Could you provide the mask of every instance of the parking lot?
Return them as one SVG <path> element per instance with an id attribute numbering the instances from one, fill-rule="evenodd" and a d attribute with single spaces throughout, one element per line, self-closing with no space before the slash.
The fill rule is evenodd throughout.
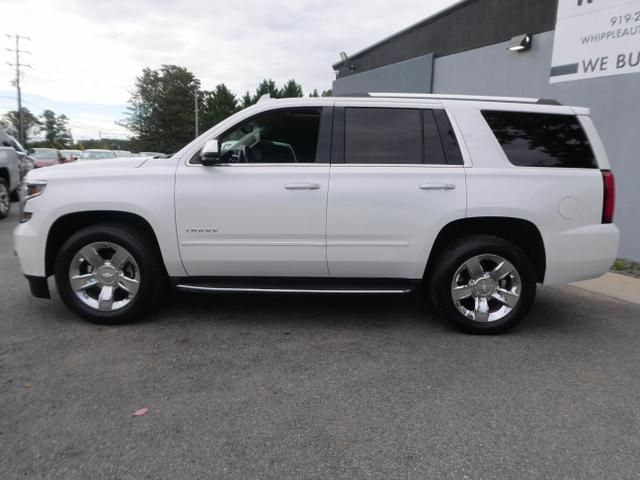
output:
<path id="1" fill-rule="evenodd" d="M 191 478 L 407 478 L 504 479 L 523 478 L 639 478 L 640 469 L 640 306 L 593 294 L 569 286 L 541 288 L 533 311 L 523 324 L 508 335 L 487 337 L 463 335 L 447 327 L 416 297 L 331 297 L 252 295 L 199 296 L 171 293 L 159 311 L 133 326 L 103 327 L 85 323 L 69 313 L 53 291 L 53 301 L 31 298 L 13 252 L 11 233 L 18 216 L 15 203 L 11 217 L 0 224 L 0 479 Z M 148 414 L 134 418 L 133 412 L 148 406 Z"/>

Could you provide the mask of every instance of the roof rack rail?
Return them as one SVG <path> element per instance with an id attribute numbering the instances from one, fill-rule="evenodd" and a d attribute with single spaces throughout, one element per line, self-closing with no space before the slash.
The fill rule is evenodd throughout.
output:
<path id="1" fill-rule="evenodd" d="M 259 103 L 270 100 L 273 98 L 270 95 L 270 93 L 266 93 L 261 96 L 260 97 L 257 102 L 258 103 Z"/>
<path id="2" fill-rule="evenodd" d="M 370 93 L 364 92 L 356 92 L 352 93 L 348 93 L 334 94 L 331 96 L 336 97 L 371 97 Z"/>
<path id="3" fill-rule="evenodd" d="M 551 99 L 542 99 L 542 98 L 537 101 L 538 104 L 549 105 L 557 105 L 559 106 L 563 104 L 558 101 L 559 100 Z"/>
<path id="4" fill-rule="evenodd" d="M 407 93 L 383 92 L 371 92 L 367 93 L 359 92 L 358 93 L 342 94 L 336 94 L 335 97 L 362 97 L 385 98 L 409 98 L 443 100 L 457 100 L 474 101 L 497 102 L 524 103 L 548 105 L 563 105 L 555 99 L 543 99 L 524 97 L 488 96 L 465 95 L 447 94 Z"/>

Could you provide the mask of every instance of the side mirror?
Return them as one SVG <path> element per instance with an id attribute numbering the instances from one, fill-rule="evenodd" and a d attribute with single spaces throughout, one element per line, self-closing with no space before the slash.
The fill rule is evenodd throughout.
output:
<path id="1" fill-rule="evenodd" d="M 220 165 L 222 161 L 219 149 L 219 144 L 217 140 L 208 140 L 205 144 L 200 153 L 200 158 L 202 165 L 207 166 L 211 166 Z"/>

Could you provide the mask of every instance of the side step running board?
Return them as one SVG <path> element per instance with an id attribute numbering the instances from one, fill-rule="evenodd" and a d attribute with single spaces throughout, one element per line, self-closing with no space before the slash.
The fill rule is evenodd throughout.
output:
<path id="1" fill-rule="evenodd" d="M 350 279 L 302 278 L 252 278 L 230 277 L 186 277 L 172 279 L 173 288 L 183 291 L 208 293 L 242 292 L 249 293 L 290 293 L 313 294 L 405 294 L 416 290 L 420 285 L 420 280 L 388 279 Z"/>
<path id="2" fill-rule="evenodd" d="M 180 283 L 176 285 L 176 289 L 184 291 L 205 292 L 251 292 L 256 293 L 260 292 L 269 293 L 297 293 L 320 294 L 403 294 L 411 292 L 411 289 L 387 289 L 383 290 L 377 289 L 360 289 L 356 290 L 350 289 L 294 289 L 284 288 L 262 287 L 211 287 L 195 285 L 189 285 Z"/>

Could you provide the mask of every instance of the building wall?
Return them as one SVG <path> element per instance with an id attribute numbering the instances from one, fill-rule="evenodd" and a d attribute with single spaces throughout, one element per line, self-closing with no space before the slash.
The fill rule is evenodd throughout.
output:
<path id="1" fill-rule="evenodd" d="M 533 46 L 530 51 L 519 54 L 507 51 L 507 43 L 502 43 L 435 58 L 432 86 L 434 93 L 444 93 L 554 98 L 564 104 L 589 107 L 594 122 L 603 140 L 615 174 L 617 184 L 616 223 L 622 231 L 620 256 L 640 261 L 640 118 L 637 113 L 640 102 L 640 73 L 550 84 L 549 77 L 554 35 L 552 31 L 534 35 Z"/>
<path id="2" fill-rule="evenodd" d="M 359 73 L 335 80 L 333 84 L 333 95 L 339 95 L 370 92 L 398 92 L 431 93 L 431 85 L 433 61 L 433 54 L 428 54 L 419 57 Z"/>
<path id="3" fill-rule="evenodd" d="M 527 32 L 533 34 L 553 29 L 555 24 L 558 0 L 468 0 L 457 4 L 408 28 L 376 43 L 359 52 L 352 53 L 348 61 L 335 64 L 339 79 L 345 77 L 431 53 L 443 56 L 486 45 L 508 40 L 513 36 Z M 350 64 L 354 66 L 354 71 L 349 68 Z"/>

